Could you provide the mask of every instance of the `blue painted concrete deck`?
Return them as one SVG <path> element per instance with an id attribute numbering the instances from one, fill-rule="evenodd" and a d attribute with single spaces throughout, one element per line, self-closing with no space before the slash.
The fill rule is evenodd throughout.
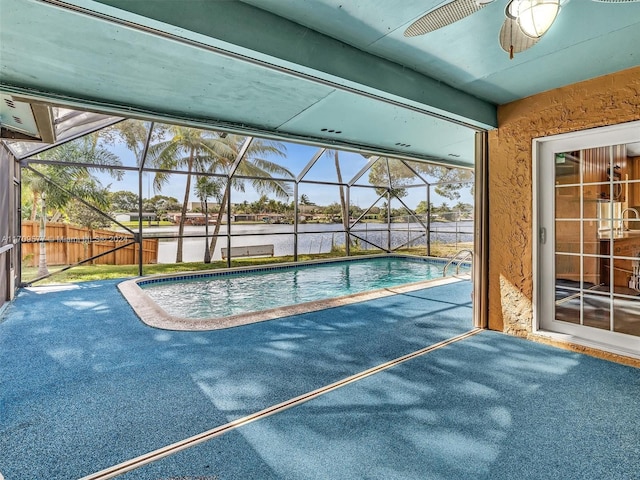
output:
<path id="1" fill-rule="evenodd" d="M 470 283 L 465 282 L 232 329 L 207 332 L 170 332 L 143 326 L 116 289 L 116 281 L 84 283 L 57 291 L 43 287 L 22 291 L 0 324 L 0 470 L 7 479 L 75 479 L 223 424 L 471 329 Z M 129 473 L 121 478 L 151 479 L 344 478 L 550 478 L 623 478 L 640 470 L 640 374 L 639 370 L 489 332 L 485 332 L 428 354 Z"/>

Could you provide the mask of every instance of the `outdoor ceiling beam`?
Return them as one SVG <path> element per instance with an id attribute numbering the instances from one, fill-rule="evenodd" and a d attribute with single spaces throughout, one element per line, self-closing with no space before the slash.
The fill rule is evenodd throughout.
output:
<path id="1" fill-rule="evenodd" d="M 110 18 L 114 21 L 125 22 L 131 27 L 174 38 L 176 41 L 196 43 L 224 55 L 258 64 L 294 76 L 418 111 L 435 117 L 449 120 L 480 130 L 497 127 L 497 106 L 407 67 L 371 54 L 267 11 L 239 1 L 177 0 L 164 0 L 160 9 L 156 0 L 96 0 L 91 8 L 84 7 L 85 3 L 74 0 L 39 0 L 46 3 Z M 115 7 L 116 11 L 98 4 Z"/>
<path id="2" fill-rule="evenodd" d="M 44 143 L 50 144 L 56 142 L 56 135 L 53 116 L 50 107 L 42 104 L 32 103 L 31 108 L 33 115 L 40 137 Z"/>
<path id="3" fill-rule="evenodd" d="M 244 136 L 249 134 L 255 137 L 279 141 L 290 141 L 317 146 L 326 145 L 343 151 L 357 153 L 364 156 L 384 154 L 397 159 L 405 159 L 413 161 L 421 161 L 432 165 L 469 170 L 473 170 L 474 166 L 433 156 L 414 153 L 410 155 L 377 146 L 366 145 L 315 137 L 311 137 L 290 132 L 278 132 L 244 124 L 242 125 L 224 121 L 191 117 L 175 113 L 169 114 L 130 105 L 119 104 L 62 95 L 49 91 L 37 91 L 32 88 L 25 88 L 0 81 L 0 89 L 13 96 L 18 95 L 30 101 L 50 102 L 53 106 L 61 106 L 65 108 L 75 108 L 98 112 L 107 115 L 124 117 L 90 131 L 80 133 L 51 145 L 46 145 L 41 148 L 33 150 L 22 156 L 12 153 L 18 160 L 37 154 L 92 132 L 112 125 L 130 118 L 147 121 L 152 120 L 159 122 L 209 130 L 215 130 L 223 134 L 230 133 Z"/>

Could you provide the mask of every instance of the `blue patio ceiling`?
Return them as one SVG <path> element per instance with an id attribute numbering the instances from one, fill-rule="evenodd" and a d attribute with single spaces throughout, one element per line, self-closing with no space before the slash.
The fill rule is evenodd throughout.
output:
<path id="1" fill-rule="evenodd" d="M 341 145 L 459 165 L 474 165 L 474 132 L 496 126 L 496 105 L 563 85 L 637 65 L 640 40 L 640 3 L 605 5 L 587 0 L 567 2 L 552 30 L 534 47 L 510 60 L 496 40 L 507 0 L 499 0 L 462 21 L 426 36 L 407 38 L 402 33 L 410 23 L 442 2 L 425 0 L 384 1 L 284 0 L 254 1 L 152 0 L 0 0 L 0 91 L 14 96 L 133 116 L 159 116 L 185 122 L 203 123 L 217 128 Z"/>

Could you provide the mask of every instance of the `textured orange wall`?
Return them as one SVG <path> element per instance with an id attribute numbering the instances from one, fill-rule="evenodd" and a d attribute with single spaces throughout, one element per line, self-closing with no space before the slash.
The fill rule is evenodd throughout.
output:
<path id="1" fill-rule="evenodd" d="M 640 120 L 640 66 L 624 71 L 546 92 L 498 107 L 498 129 L 489 132 L 489 207 L 490 211 L 489 274 L 489 328 L 513 334 L 526 335 L 532 330 L 533 315 L 532 306 L 532 250 L 534 238 L 532 232 L 532 138 Z"/>

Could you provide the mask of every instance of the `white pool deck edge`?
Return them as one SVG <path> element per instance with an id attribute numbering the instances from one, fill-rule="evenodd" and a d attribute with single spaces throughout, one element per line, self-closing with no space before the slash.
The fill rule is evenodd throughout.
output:
<path id="1" fill-rule="evenodd" d="M 188 274 L 156 275 L 128 280 L 118 284 L 118 288 L 143 323 L 154 328 L 177 331 L 203 331 L 229 328 L 306 313 L 312 312 L 395 295 L 471 279 L 469 274 L 451 276 L 411 283 L 390 288 L 385 288 L 339 297 L 308 302 L 287 306 L 223 317 L 194 319 L 172 315 L 167 312 L 145 293 L 138 283 L 155 278 L 176 278 L 195 274 L 192 272 Z M 242 267 L 237 271 L 244 271 L 257 268 Z M 197 274 L 207 274 L 203 270 Z M 282 267 L 288 264 L 277 264 Z"/>

